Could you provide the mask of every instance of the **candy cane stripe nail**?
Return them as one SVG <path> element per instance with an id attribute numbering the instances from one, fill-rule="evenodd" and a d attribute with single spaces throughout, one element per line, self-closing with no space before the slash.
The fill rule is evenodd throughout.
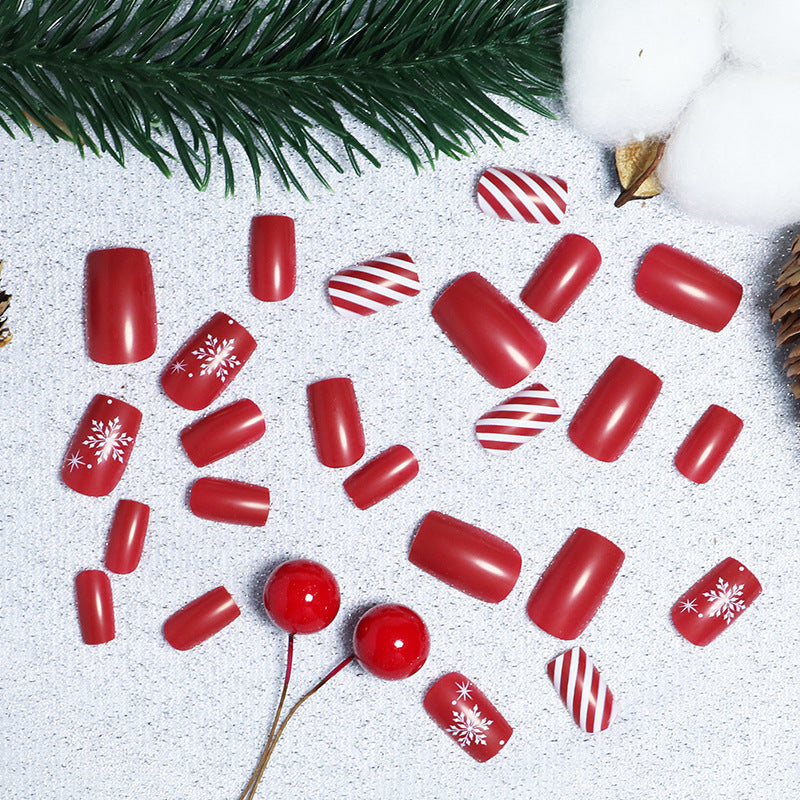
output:
<path id="1" fill-rule="evenodd" d="M 586 733 L 594 733 L 608 729 L 614 715 L 614 698 L 596 667 L 581 646 L 575 647 L 552 660 L 547 667 L 548 676 L 577 725 Z"/>
<path id="2" fill-rule="evenodd" d="M 559 178 L 514 169 L 500 168 L 489 168 L 483 172 L 478 182 L 477 195 L 478 204 L 482 211 L 488 215 L 511 221 L 522 221 L 532 223 L 559 224 L 562 220 L 566 211 L 568 192 L 566 182 Z"/>

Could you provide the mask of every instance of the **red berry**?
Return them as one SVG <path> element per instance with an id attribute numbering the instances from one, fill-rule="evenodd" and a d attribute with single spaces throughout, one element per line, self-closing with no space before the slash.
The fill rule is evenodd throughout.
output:
<path id="1" fill-rule="evenodd" d="M 424 622 L 416 612 L 402 605 L 388 604 L 374 607 L 365 613 L 358 622 L 354 631 L 353 642 L 355 656 L 364 668 L 378 677 L 388 680 L 396 680 L 406 678 L 414 674 L 424 665 L 430 650 L 429 634 Z"/>
<path id="2" fill-rule="evenodd" d="M 330 570 L 318 563 L 307 559 L 297 559 L 285 562 L 272 571 L 264 586 L 264 603 L 267 613 L 276 625 L 291 634 L 306 634 L 318 632 L 326 627 L 333 621 L 340 607 L 340 594 L 337 582 Z"/>

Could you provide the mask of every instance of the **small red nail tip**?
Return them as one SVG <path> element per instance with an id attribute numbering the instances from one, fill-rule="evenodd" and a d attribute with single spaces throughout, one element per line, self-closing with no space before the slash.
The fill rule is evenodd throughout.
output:
<path id="1" fill-rule="evenodd" d="M 411 546 L 409 557 L 411 563 L 452 587 L 480 600 L 496 604 L 505 599 L 516 585 L 521 569 L 521 556 L 517 549 L 504 540 L 482 529 L 442 513 L 434 511 L 427 514 L 420 526 Z"/>
<path id="2" fill-rule="evenodd" d="M 374 675 L 385 680 L 398 680 L 407 678 L 419 671 L 426 662 L 430 649 L 430 640 L 427 628 L 421 617 L 410 608 L 397 604 L 385 604 L 374 607 L 361 616 L 355 628 L 353 636 L 353 649 L 356 658 L 365 669 Z"/>
<path id="3" fill-rule="evenodd" d="M 246 329 L 226 314 L 217 312 L 180 348 L 164 369 L 161 379 L 163 390 L 177 404 L 189 410 L 203 410 L 215 400 L 237 375 L 256 348 L 256 342 Z"/>
<path id="4" fill-rule="evenodd" d="M 707 483 L 714 475 L 735 443 L 743 427 L 743 422 L 739 417 L 723 407 L 712 404 L 693 427 L 679 449 L 675 458 L 675 467 L 688 479 L 699 484 Z"/>
<path id="5" fill-rule="evenodd" d="M 282 301 L 290 297 L 294 292 L 296 283 L 296 249 L 294 220 L 288 216 L 278 215 L 255 216 L 251 222 L 249 271 L 250 291 L 257 299 L 268 302 Z"/>
<path id="6" fill-rule="evenodd" d="M 86 261 L 85 316 L 88 356 L 95 362 L 106 364 L 126 364 L 142 361 L 153 355 L 157 340 L 156 305 L 150 260 L 147 251 L 134 248 L 115 248 L 95 251 L 88 254 Z"/>
<path id="7" fill-rule="evenodd" d="M 224 587 L 220 586 L 195 599 L 169 617 L 163 625 L 163 634 L 168 643 L 177 650 L 183 651 L 191 649 L 204 642 L 222 630 L 240 616 L 240 610 L 230 594 Z"/>
<path id="8" fill-rule="evenodd" d="M 695 645 L 706 646 L 718 636 L 745 611 L 762 592 L 761 584 L 753 574 L 737 560 L 729 557 L 725 559 L 704 576 L 679 598 L 672 609 L 671 615 L 674 626 L 682 636 Z"/>
<path id="9" fill-rule="evenodd" d="M 533 274 L 521 294 L 522 302 L 546 320 L 553 322 L 558 322 L 586 288 L 599 269 L 602 260 L 599 250 L 588 238 L 575 234 L 567 234 L 556 244 Z"/>
<path id="10" fill-rule="evenodd" d="M 510 739 L 513 729 L 496 708 L 473 682 L 459 672 L 451 672 L 439 679 L 428 691 L 423 702 L 424 707 L 436 724 L 456 742 L 467 754 L 480 763 L 486 762 L 498 754 Z"/>
<path id="11" fill-rule="evenodd" d="M 68 446 L 61 469 L 61 476 L 64 483 L 75 491 L 88 496 L 105 496 L 112 492 L 118 484 L 126 468 L 143 417 L 139 410 L 125 402 L 105 395 L 95 395 L 89 404 Z"/>
<path id="12" fill-rule="evenodd" d="M 86 570 L 77 574 L 75 582 L 76 601 L 81 632 L 84 643 L 91 645 L 107 643 L 115 638 L 115 624 L 113 603 L 111 587 L 109 577 L 101 570 Z"/>
<path id="13" fill-rule="evenodd" d="M 359 409 L 352 380 L 345 377 L 335 377 L 314 382 L 307 387 L 307 394 L 311 429 L 318 459 L 325 467 L 338 468 L 354 465 L 365 453 L 365 441 Z"/>
<path id="14" fill-rule="evenodd" d="M 258 406 L 250 399 L 242 399 L 220 409 L 188 425 L 181 431 L 180 438 L 185 452 L 195 466 L 203 467 L 249 446 L 261 439 L 266 430 L 263 415 Z"/>
<path id="15" fill-rule="evenodd" d="M 490 383 L 499 388 L 508 388 L 520 382 L 541 362 L 546 350 L 546 344 L 542 336 L 515 306 L 490 283 L 477 272 L 470 272 L 457 279 L 443 292 L 432 308 L 433 318 L 466 360 Z"/>
<path id="16" fill-rule="evenodd" d="M 219 478 L 203 477 L 194 482 L 190 494 L 190 509 L 198 517 L 212 521 L 259 527 L 266 524 L 270 509 L 270 495 L 269 488 L 243 482 Z"/>
<path id="17" fill-rule="evenodd" d="M 419 469 L 418 461 L 410 449 L 402 445 L 396 445 L 389 448 L 365 464 L 344 481 L 344 489 L 354 504 L 361 510 L 367 509 L 386 498 L 410 482 L 418 475 Z"/>
<path id="18" fill-rule="evenodd" d="M 705 262 L 685 252 L 663 244 L 658 244 L 651 248 L 644 258 L 635 280 L 635 290 L 639 297 L 652 306 L 675 317 L 713 332 L 719 332 L 728 324 L 739 306 L 743 292 L 741 284 Z"/>
<path id="19" fill-rule="evenodd" d="M 509 221 L 519 221 L 531 223 L 560 224 L 566 212 L 568 193 L 566 182 L 559 178 L 510 168 L 489 168 L 481 174 L 477 188 L 477 201 L 480 208 L 487 215 Z"/>
<path id="20" fill-rule="evenodd" d="M 143 550 L 151 509 L 145 504 L 131 500 L 123 499 L 118 502 L 109 532 L 105 555 L 105 565 L 108 570 L 117 574 L 128 574 L 133 572 L 139 564 Z"/>
<path id="21" fill-rule="evenodd" d="M 569 640 L 577 638 L 586 628 L 607 595 L 621 567 L 625 557 L 623 551 L 611 541 L 589 529 L 577 528 L 570 536 L 541 576 L 528 601 L 527 612 L 531 620 L 545 632 L 560 639 Z"/>
<path id="22" fill-rule="evenodd" d="M 595 384 L 578 409 L 569 427 L 569 437 L 578 448 L 591 457 L 604 462 L 615 462 L 625 451 L 644 422 L 662 388 L 662 381 L 657 375 L 629 358 L 618 356 L 611 363 Z"/>

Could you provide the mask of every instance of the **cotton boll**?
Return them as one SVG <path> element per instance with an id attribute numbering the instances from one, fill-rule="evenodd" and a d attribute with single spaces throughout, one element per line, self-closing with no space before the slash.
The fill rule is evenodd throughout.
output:
<path id="1" fill-rule="evenodd" d="M 728 0 L 724 5 L 724 35 L 726 45 L 732 57 L 745 63 L 771 68 L 800 69 L 800 47 L 797 42 L 800 35 L 800 2 L 796 0 Z"/>

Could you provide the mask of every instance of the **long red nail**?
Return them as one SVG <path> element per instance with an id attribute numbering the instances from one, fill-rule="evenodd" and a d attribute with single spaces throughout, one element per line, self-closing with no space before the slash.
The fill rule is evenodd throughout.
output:
<path id="1" fill-rule="evenodd" d="M 566 182 L 559 178 L 516 169 L 502 168 L 489 168 L 481 174 L 477 189 L 477 199 L 480 209 L 487 215 L 510 221 L 519 221 L 535 223 L 560 224 L 566 212 L 568 193 Z"/>
<path id="2" fill-rule="evenodd" d="M 409 551 L 410 562 L 447 584 L 477 599 L 496 604 L 505 599 L 515 586 L 521 570 L 521 556 L 517 549 L 504 540 L 482 529 L 434 510 L 424 517 Z"/>
<path id="3" fill-rule="evenodd" d="M 580 406 L 569 427 L 569 437 L 577 447 L 590 456 L 603 462 L 613 462 L 623 454 L 644 422 L 662 387 L 662 380 L 652 372 L 629 358 L 618 356 L 611 363 L 595 384 Z"/>
<path id="4" fill-rule="evenodd" d="M 140 561 L 143 550 L 150 514 L 150 508 L 145 504 L 131 500 L 123 499 L 118 502 L 109 533 L 105 555 L 105 566 L 112 572 L 119 574 L 129 574 L 136 569 Z"/>
<path id="5" fill-rule="evenodd" d="M 144 250 L 132 248 L 114 248 L 90 252 L 86 260 L 85 319 L 88 355 L 93 361 L 106 364 L 126 364 L 142 361 L 154 354 L 157 340 L 156 306 L 152 274 L 148 253 Z"/>
<path id="6" fill-rule="evenodd" d="M 113 602 L 110 581 L 107 575 L 103 571 L 97 570 L 86 570 L 77 574 L 75 581 L 76 601 L 81 632 L 84 643 L 91 645 L 107 643 L 115 638 L 115 624 Z"/>
<path id="7" fill-rule="evenodd" d="M 180 433 L 181 442 L 187 455 L 195 466 L 203 467 L 251 445 L 259 440 L 265 434 L 265 424 L 262 412 L 254 402 L 248 399 L 242 399 L 220 409 L 186 426 Z"/>
<path id="8" fill-rule="evenodd" d="M 715 332 L 721 331 L 728 323 L 739 306 L 743 291 L 741 284 L 705 262 L 685 252 L 663 244 L 657 244 L 647 252 L 638 272 L 635 283 L 635 290 L 639 297 L 652 306 L 684 321 Z"/>
<path id="9" fill-rule="evenodd" d="M 260 300 L 271 302 L 286 300 L 294 292 L 296 283 L 296 257 L 295 228 L 293 219 L 287 216 L 277 215 L 255 216 L 251 222 L 249 272 L 251 294 Z"/>
<path id="10" fill-rule="evenodd" d="M 104 496 L 112 492 L 119 482 L 126 468 L 143 417 L 139 410 L 125 402 L 105 395 L 95 395 L 89 404 L 68 446 L 62 466 L 61 477 L 65 484 L 79 493 L 90 496 Z"/>
<path id="11" fill-rule="evenodd" d="M 311 428 L 318 459 L 324 466 L 338 468 L 354 465 L 365 453 L 365 441 L 359 409 L 351 378 L 339 377 L 317 381 L 307 386 L 307 395 Z"/>
<path id="12" fill-rule="evenodd" d="M 511 737 L 513 730 L 511 726 L 477 686 L 461 673 L 451 672 L 439 679 L 428 691 L 423 702 L 425 709 L 440 728 L 448 734 L 468 754 L 482 764 L 498 754 Z"/>
<path id="13" fill-rule="evenodd" d="M 195 599 L 169 617 L 164 624 L 163 629 L 164 637 L 173 648 L 183 651 L 188 650 L 200 644 L 219 632 L 240 616 L 240 610 L 230 594 L 224 587 L 220 586 Z"/>
<path id="14" fill-rule="evenodd" d="M 706 646 L 727 628 L 762 592 L 761 584 L 753 574 L 737 560 L 729 557 L 722 561 L 681 596 L 672 608 L 671 617 L 676 628 L 681 635 L 695 645 Z"/>
<path id="15" fill-rule="evenodd" d="M 621 567 L 625 557 L 623 551 L 611 541 L 589 529 L 577 528 L 562 547 L 541 576 L 528 601 L 527 612 L 531 620 L 540 628 L 551 635 L 566 640 L 577 638 L 585 629 L 596 613 L 609 591 Z"/>
<path id="16" fill-rule="evenodd" d="M 226 314 L 217 312 L 180 348 L 167 365 L 162 374 L 161 381 L 165 392 L 177 404 L 189 410 L 203 410 L 215 400 L 237 375 L 256 348 L 256 342 L 246 329 Z"/>
<path id="17" fill-rule="evenodd" d="M 432 308 L 432 315 L 440 327 L 463 356 L 485 379 L 498 388 L 507 388 L 521 381 L 541 362 L 546 350 L 546 344 L 542 336 L 517 308 L 490 283 L 475 271 L 461 276 L 443 292 Z"/>
<path id="18" fill-rule="evenodd" d="M 588 238 L 575 234 L 567 234 L 556 244 L 533 274 L 521 294 L 522 302 L 546 320 L 553 322 L 558 322 L 581 294 L 598 271 L 602 260 L 599 250 Z"/>
<path id="19" fill-rule="evenodd" d="M 400 489 L 416 477 L 419 471 L 418 461 L 410 449 L 402 445 L 396 445 L 389 448 L 365 464 L 344 481 L 344 489 L 355 505 L 362 510 L 369 508 Z"/>
<path id="20" fill-rule="evenodd" d="M 213 521 L 252 526 L 262 526 L 266 524 L 270 509 L 270 493 L 267 487 L 227 479 L 204 477 L 194 482 L 190 494 L 190 509 L 196 516 Z"/>
<path id="21" fill-rule="evenodd" d="M 716 472 L 733 446 L 743 427 L 743 422 L 739 417 L 723 407 L 712 404 L 693 427 L 679 449 L 675 458 L 675 466 L 683 475 L 693 482 L 701 484 L 708 482 Z"/>

